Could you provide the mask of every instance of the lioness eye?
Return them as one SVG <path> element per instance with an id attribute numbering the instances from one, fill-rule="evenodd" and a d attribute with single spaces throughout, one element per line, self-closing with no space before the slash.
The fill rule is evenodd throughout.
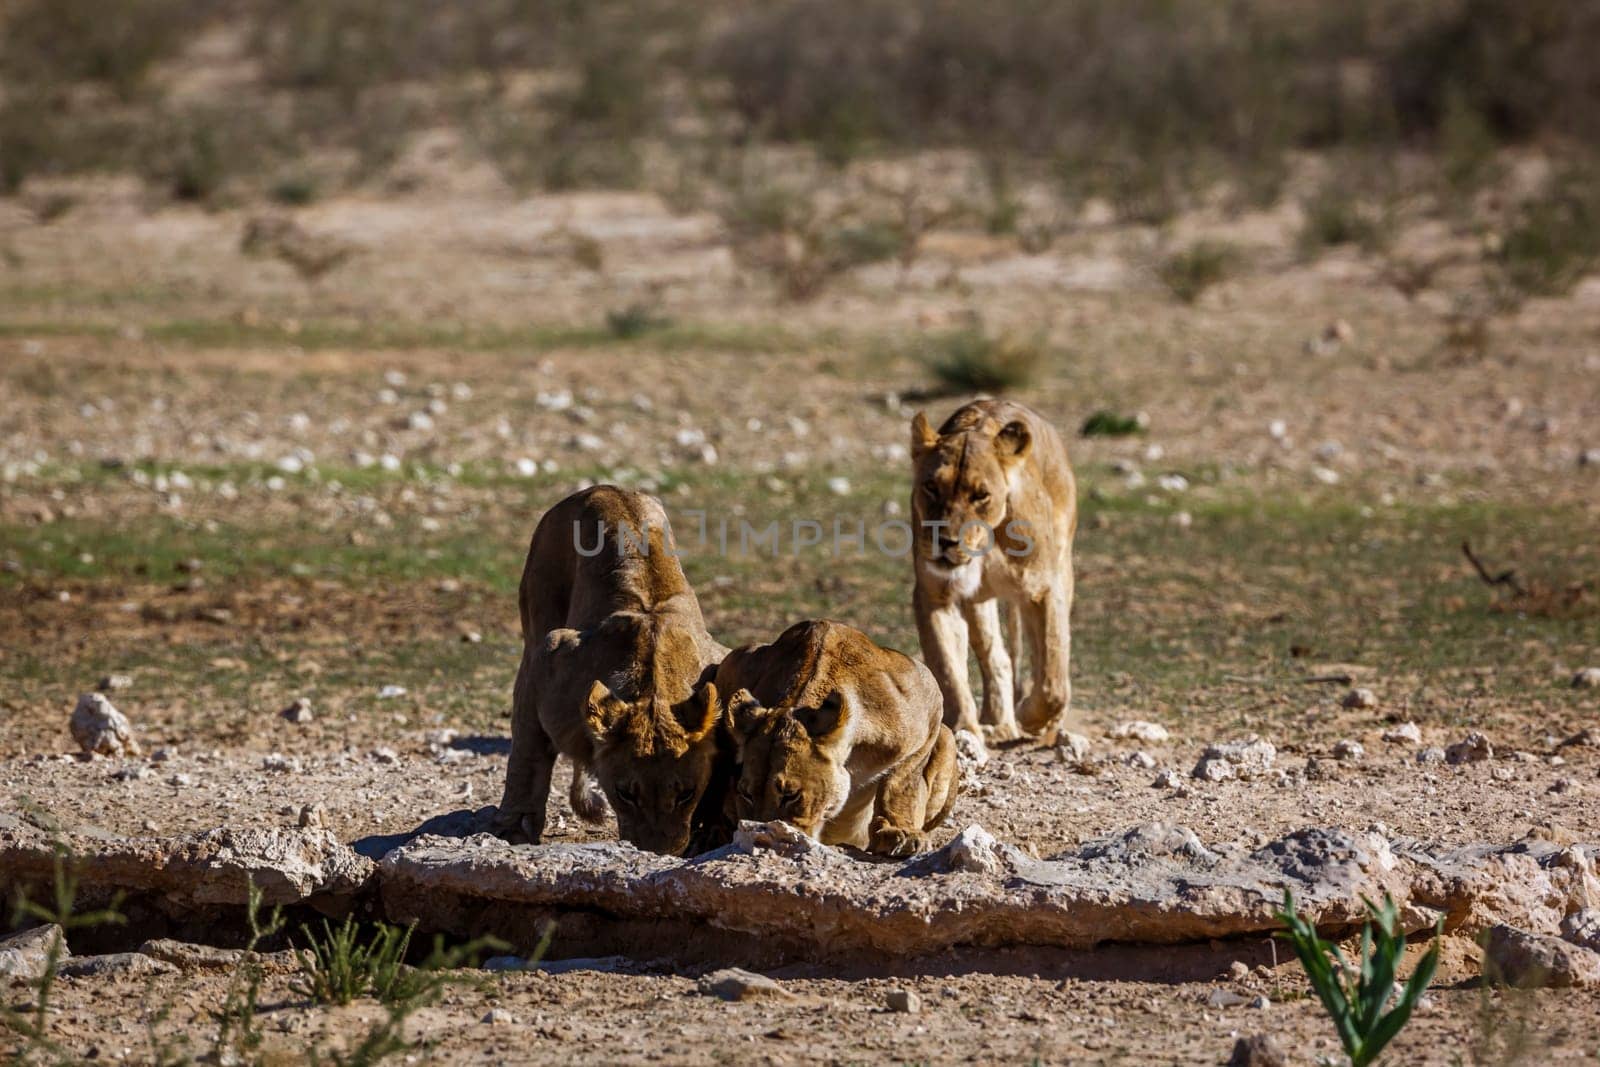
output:
<path id="1" fill-rule="evenodd" d="M 988 490 L 979 488 L 972 495 L 973 502 L 982 503 L 987 501 L 990 495 Z"/>

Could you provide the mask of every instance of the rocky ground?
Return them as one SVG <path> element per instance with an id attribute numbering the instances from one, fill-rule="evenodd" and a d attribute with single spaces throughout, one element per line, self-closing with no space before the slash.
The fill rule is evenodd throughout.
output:
<path id="1" fill-rule="evenodd" d="M 739 261 L 712 215 L 675 215 L 651 197 L 585 194 L 514 200 L 473 190 L 329 201 L 297 213 L 301 225 L 358 247 L 350 262 L 316 283 L 238 248 L 251 211 L 158 210 L 113 181 L 86 191 L 67 218 L 43 225 L 15 201 L 0 201 L 8 257 L 0 297 L 0 813 L 125 836 L 322 824 L 376 856 L 435 818 L 495 803 L 507 746 L 505 712 L 518 649 L 513 591 L 527 537 L 541 510 L 580 484 L 605 478 L 661 492 L 683 537 L 698 512 L 735 519 L 880 522 L 904 505 L 910 414 L 952 410 L 921 358 L 940 330 L 970 321 L 1045 339 L 1038 379 L 1019 393 L 1068 434 L 1083 497 L 1074 649 L 1077 746 L 1000 748 L 971 778 L 941 842 L 972 823 L 1043 858 L 1141 823 L 1181 824 L 1210 849 L 1250 849 L 1309 824 L 1441 843 L 1592 842 L 1600 811 L 1600 687 L 1575 684 L 1600 663 L 1600 435 L 1600 287 L 1495 318 L 1481 349 L 1451 342 L 1451 296 L 1478 283 L 1447 273 L 1415 300 L 1392 288 L 1377 258 L 1345 248 L 1308 260 L 1295 249 L 1296 210 L 1181 218 L 1168 233 L 1087 222 L 1042 254 L 981 233 L 932 234 L 914 270 L 856 270 L 805 307 L 781 304 Z M 1297 1063 L 1333 1055 L 1332 1033 L 1294 964 L 1272 965 L 1257 942 L 1208 957 L 1210 971 L 1151 982 L 1028 950 L 946 952 L 917 961 L 791 962 L 770 971 L 787 994 L 729 1003 L 697 992 L 704 965 L 634 959 L 555 973 L 500 973 L 414 1016 L 406 1033 L 451 1060 L 1221 1062 L 1240 1033 L 1271 1033 Z M 833 616 L 914 651 L 904 560 L 812 549 L 778 556 L 716 551 L 714 531 L 685 561 L 715 634 L 729 645 L 768 638 L 797 617 Z M 1395 1062 L 1505 1062 L 1594 1057 L 1594 991 L 1490 994 L 1475 988 L 1477 948 L 1456 937 L 1442 981 L 1395 1047 Z M 225 993 L 227 975 L 185 968 L 63 978 L 51 1026 L 74 1054 L 152 1062 L 166 1034 L 205 1042 L 204 1012 Z M 349 1042 L 382 1008 L 312 1006 L 275 972 L 261 994 L 267 1049 L 287 1057 Z M 1156 244 L 1221 234 L 1250 249 L 1250 266 L 1188 306 L 1175 301 L 1151 274 Z M 68 725 L 81 695 L 101 687 L 140 749 L 88 759 Z M 1142 436 L 1081 439 L 1073 431 L 1096 408 L 1147 415 Z M 605 314 L 644 300 L 672 323 L 620 336 Z M 606 839 L 615 828 L 580 825 L 557 796 L 555 842 Z M 1486 586 L 1460 552 L 1464 541 L 1515 582 Z M 1398 242 L 1425 251 L 1458 239 L 1420 223 Z M 1226 773 L 1204 759 L 1208 746 L 1252 739 Z M 892 988 L 916 993 L 917 1012 L 889 1010 Z"/>

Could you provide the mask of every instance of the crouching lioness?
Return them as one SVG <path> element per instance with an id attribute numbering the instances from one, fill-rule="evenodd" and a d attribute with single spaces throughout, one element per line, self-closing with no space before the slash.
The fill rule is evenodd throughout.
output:
<path id="1" fill-rule="evenodd" d="M 538 842 L 544 830 L 553 766 L 559 753 L 575 765 L 570 801 L 578 816 L 595 822 L 604 815 L 604 799 L 593 789 L 592 774 L 617 815 L 621 837 L 646 850 L 680 854 L 689 842 L 692 820 L 712 778 L 718 752 L 719 702 L 709 677 L 727 650 L 709 637 L 696 598 L 675 557 L 666 513 L 658 501 L 648 496 L 604 484 L 572 495 L 548 511 L 534 531 L 520 587 L 520 610 L 525 649 L 514 687 L 512 743 L 503 798 L 496 819 L 496 831 Z M 711 800 L 720 819 L 723 797 Z"/>
<path id="2" fill-rule="evenodd" d="M 1077 519 L 1074 477 L 1062 439 L 1042 416 L 1019 403 L 981 399 L 958 409 L 935 432 L 921 412 L 912 424 L 914 611 L 923 654 L 943 693 L 945 722 L 955 729 L 979 733 L 981 724 L 995 741 L 1056 729 L 1070 708 L 1070 615 L 1073 597 L 1072 551 Z M 1001 623 L 1005 622 L 1014 649 L 1019 620 L 1032 666 L 1032 688 L 1016 710 L 1014 663 Z M 983 675 L 983 703 L 981 719 L 967 681 L 969 639 Z"/>
<path id="3" fill-rule="evenodd" d="M 738 819 L 783 820 L 825 843 L 851 845 L 894 857 L 924 850 L 928 832 L 943 821 L 953 805 L 958 776 L 953 735 L 941 722 L 941 697 L 935 680 L 925 667 L 898 652 L 879 647 L 859 631 L 832 621 L 795 623 L 770 645 L 745 647 L 729 654 L 718 670 L 715 684 L 728 696 L 726 717 L 739 766 L 732 808 Z"/>

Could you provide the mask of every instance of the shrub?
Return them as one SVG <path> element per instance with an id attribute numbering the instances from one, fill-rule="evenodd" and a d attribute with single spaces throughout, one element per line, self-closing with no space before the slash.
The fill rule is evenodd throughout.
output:
<path id="1" fill-rule="evenodd" d="M 1208 289 L 1225 279 L 1235 268 L 1240 258 L 1238 251 L 1234 246 L 1218 242 L 1202 241 L 1169 256 L 1157 268 L 1158 277 L 1183 302 L 1192 304 Z"/>
<path id="2" fill-rule="evenodd" d="M 350 916 L 338 928 L 330 927 L 326 920 L 322 920 L 323 936 L 319 939 L 309 927 L 300 927 L 306 948 L 296 945 L 294 949 L 302 970 L 294 985 L 296 991 L 320 1003 L 348 1004 L 357 997 L 369 992 L 380 1000 L 389 1000 L 401 975 L 402 967 L 414 926 L 403 929 L 381 923 L 376 924 L 368 940 L 362 941 L 362 931 Z"/>
<path id="3" fill-rule="evenodd" d="M 1514 295 L 1560 295 L 1567 292 L 1600 261 L 1600 195 L 1594 191 L 1591 174 L 1584 170 L 1572 170 L 1557 176 L 1543 195 L 1523 204 L 1493 254 L 1501 282 Z"/>
<path id="4" fill-rule="evenodd" d="M 1288 928 L 1281 936 L 1290 942 L 1325 1010 L 1329 1014 L 1353 1067 L 1367 1067 L 1408 1022 L 1414 1007 L 1430 983 L 1440 961 L 1441 945 L 1438 935 L 1403 987 L 1397 991 L 1398 966 L 1407 941 L 1398 928 L 1398 907 L 1386 896 L 1382 907 L 1366 902 L 1369 918 L 1363 925 L 1360 946 L 1354 967 L 1337 945 L 1320 939 L 1314 927 L 1296 913 L 1292 893 L 1286 889 L 1279 917 Z"/>
<path id="5" fill-rule="evenodd" d="M 1080 427 L 1080 436 L 1087 438 L 1099 436 L 1116 437 L 1136 435 L 1145 429 L 1146 420 L 1137 415 L 1126 415 L 1105 409 L 1100 409 L 1091 414 Z"/>
<path id="6" fill-rule="evenodd" d="M 103 83 L 124 99 L 133 97 L 154 64 L 175 54 L 196 22 L 194 0 L 26 0 L 17 0 L 0 19 L 0 68 L 11 80 L 38 85 L 89 81 Z"/>
<path id="7" fill-rule="evenodd" d="M 977 392 L 1000 393 L 1028 386 L 1035 378 L 1045 359 L 1045 346 L 1040 338 L 1027 339 L 1012 335 L 992 337 L 975 327 L 935 335 L 927 340 L 925 363 L 944 391 L 954 393 Z"/>
<path id="8" fill-rule="evenodd" d="M 653 331 L 664 329 L 671 325 L 671 320 L 653 310 L 650 306 L 643 303 L 633 303 L 621 308 L 607 311 L 605 317 L 607 328 L 612 336 L 622 340 L 631 340 Z"/>
<path id="9" fill-rule="evenodd" d="M 1302 254 L 1309 257 L 1329 247 L 1353 245 L 1369 251 L 1383 247 L 1387 239 L 1386 222 L 1379 213 L 1364 205 L 1347 189 L 1330 185 L 1305 205 L 1305 219 L 1299 241 Z"/>

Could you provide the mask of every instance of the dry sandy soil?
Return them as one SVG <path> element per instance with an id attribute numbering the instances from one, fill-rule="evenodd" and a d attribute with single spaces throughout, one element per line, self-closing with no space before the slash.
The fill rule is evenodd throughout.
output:
<path id="1" fill-rule="evenodd" d="M 1044 338 L 1049 355 L 1035 383 L 1019 392 L 1069 436 L 1083 495 L 1074 673 L 1077 729 L 1093 742 L 1086 762 L 1027 742 L 998 751 L 944 832 L 975 823 L 1042 856 L 1141 821 L 1181 823 L 1210 844 L 1251 843 L 1311 824 L 1457 843 L 1542 837 L 1593 842 L 1600 816 L 1600 751 L 1568 740 L 1600 724 L 1600 690 L 1573 687 L 1574 673 L 1600 661 L 1600 458 L 1600 330 L 1600 284 L 1495 319 L 1481 347 L 1446 343 L 1451 292 L 1478 284 L 1468 271 L 1411 300 L 1386 283 L 1379 259 L 1343 249 L 1306 261 L 1295 253 L 1296 211 L 1182 218 L 1170 232 L 1087 223 L 1038 255 L 982 233 L 933 234 L 912 271 L 869 266 L 838 279 L 816 303 L 786 306 L 734 254 L 713 216 L 675 215 L 647 195 L 447 193 L 327 201 L 297 213 L 301 226 L 356 247 L 352 260 L 316 284 L 238 249 L 249 211 L 149 210 L 134 190 L 103 181 L 65 219 L 42 225 L 18 202 L 0 202 L 0 490 L 0 806 L 130 835 L 293 823 L 315 803 L 338 834 L 378 850 L 435 816 L 496 802 L 508 743 L 505 713 L 518 650 L 514 589 L 527 537 L 542 510 L 579 485 L 604 478 L 661 492 L 684 538 L 694 517 L 875 522 L 903 506 L 909 415 L 952 410 L 920 359 L 935 331 L 970 320 Z M 1019 951 L 775 972 L 793 999 L 729 1004 L 695 994 L 694 974 L 655 960 L 553 974 L 493 975 L 411 1020 L 418 1053 L 447 1061 L 762 1062 L 1222 1062 L 1238 1033 L 1272 1033 L 1300 1064 L 1335 1055 L 1333 1033 L 1293 964 L 1230 977 L 1228 963 L 1271 964 L 1261 945 L 1213 946 L 1206 973 L 1156 982 L 1084 975 L 1083 963 Z M 686 559 L 714 633 L 729 645 L 768 638 L 797 617 L 832 616 L 914 652 L 905 560 L 853 552 L 720 553 L 713 542 Z M 1453 944 L 1438 987 L 1393 1051 L 1392 1063 L 1515 1062 L 1520 1034 L 1538 1061 L 1594 1058 L 1600 1001 L 1585 991 L 1515 998 L 1476 989 L 1476 948 Z M 184 974 L 64 980 L 53 1025 L 75 1056 L 150 1061 L 159 1034 L 200 1033 L 226 979 Z M 312 1006 L 277 974 L 261 998 L 271 1055 L 345 1044 L 380 1008 Z M 1249 250 L 1249 266 L 1187 307 L 1155 282 L 1150 265 L 1163 244 L 1220 234 Z M 145 751 L 138 759 L 81 759 L 65 727 L 75 699 L 107 676 Z M 1257 734 L 1278 747 L 1274 774 L 1214 784 L 1188 777 L 1205 744 Z M 1096 408 L 1148 413 L 1143 436 L 1077 439 L 1077 425 Z M 615 336 L 604 315 L 643 300 L 673 322 L 635 337 Z M 1456 766 L 1431 756 L 1477 729 L 1493 743 L 1494 758 Z M 1523 588 L 1485 586 L 1460 554 L 1464 539 Z M 1434 250 L 1461 241 L 1431 222 L 1400 235 L 1400 245 Z M 575 820 L 560 794 L 553 840 L 613 835 Z M 1171 740 L 1149 743 L 1110 736 L 1131 719 L 1162 723 Z M 920 993 L 919 1015 L 884 1011 L 889 987 Z M 300 697 L 314 718 L 296 725 L 278 713 Z M 1373 692 L 1371 706 L 1344 706 L 1353 685 Z M 1215 1007 L 1217 989 L 1240 991 L 1245 1005 Z M 1421 743 L 1383 737 L 1413 721 Z"/>

